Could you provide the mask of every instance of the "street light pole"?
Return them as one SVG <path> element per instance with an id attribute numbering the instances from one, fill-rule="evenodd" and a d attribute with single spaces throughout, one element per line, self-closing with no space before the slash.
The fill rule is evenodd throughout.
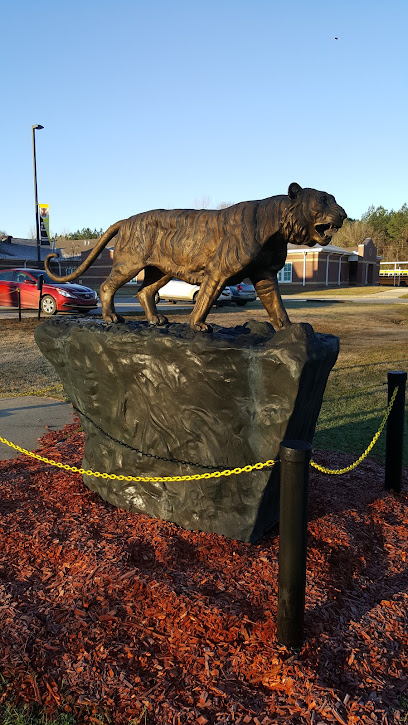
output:
<path id="1" fill-rule="evenodd" d="M 38 200 L 37 187 L 36 155 L 35 138 L 35 130 L 40 130 L 44 128 L 41 124 L 37 124 L 32 126 L 32 133 L 33 155 L 34 181 L 35 205 L 36 232 L 37 257 L 38 267 L 40 269 L 41 262 L 40 249 L 39 226 Z"/>

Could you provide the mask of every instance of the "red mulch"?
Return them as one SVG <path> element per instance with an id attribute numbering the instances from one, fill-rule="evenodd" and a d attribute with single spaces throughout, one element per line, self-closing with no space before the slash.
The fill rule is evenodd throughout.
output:
<path id="1" fill-rule="evenodd" d="M 127 725 L 131 719 L 154 724 L 247 724 L 402 723 L 401 702 L 407 687 L 408 531 L 406 527 L 408 496 L 383 492 L 383 467 L 369 458 L 353 472 L 340 477 L 321 475 L 311 469 L 305 631 L 307 642 L 300 653 L 295 654 L 276 644 L 276 623 L 278 534 L 274 532 L 254 546 L 215 535 L 189 532 L 166 522 L 116 509 L 85 488 L 81 478 L 24 456 L 0 463 L 0 670 L 8 685 L 0 685 L 0 701 L 13 694 L 17 702 L 44 705 L 50 714 L 62 710 L 73 713 L 77 723 L 99 723 L 104 717 L 116 725 Z M 41 439 L 41 454 L 80 466 L 84 435 L 76 423 Z M 353 460 L 349 455 L 316 452 L 314 459 L 338 468 Z"/>

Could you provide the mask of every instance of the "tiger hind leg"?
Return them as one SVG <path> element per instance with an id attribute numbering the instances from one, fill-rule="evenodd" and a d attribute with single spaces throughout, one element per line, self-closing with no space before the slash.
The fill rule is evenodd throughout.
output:
<path id="1" fill-rule="evenodd" d="M 113 267 L 108 277 L 100 286 L 100 297 L 102 308 L 102 316 L 105 322 L 112 323 L 119 323 L 125 321 L 123 317 L 116 313 L 114 305 L 114 296 L 117 290 L 137 275 L 140 269 L 134 269 L 134 267 L 130 273 L 128 267 L 126 271 L 118 265 Z"/>

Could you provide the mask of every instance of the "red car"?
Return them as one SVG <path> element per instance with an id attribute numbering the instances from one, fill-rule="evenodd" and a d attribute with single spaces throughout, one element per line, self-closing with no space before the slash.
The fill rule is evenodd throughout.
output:
<path id="1" fill-rule="evenodd" d="M 18 307 L 18 290 L 20 290 L 21 308 L 38 309 L 40 301 L 40 291 L 37 285 L 41 274 L 43 278 L 43 282 L 41 298 L 41 310 L 46 315 L 52 315 L 58 312 L 67 311 L 87 312 L 96 308 L 98 301 L 97 294 L 91 289 L 79 284 L 54 282 L 43 270 L 21 268 L 0 271 L 0 306 L 13 307 Z"/>

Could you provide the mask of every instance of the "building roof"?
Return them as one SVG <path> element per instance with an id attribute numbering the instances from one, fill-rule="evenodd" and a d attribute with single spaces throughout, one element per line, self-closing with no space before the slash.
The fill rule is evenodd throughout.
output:
<path id="1" fill-rule="evenodd" d="M 344 254 L 357 254 L 357 252 L 351 248 L 342 248 L 331 244 L 323 246 L 318 244 L 312 247 L 305 245 L 300 246 L 293 244 L 288 243 L 288 252 L 293 252 L 297 251 L 301 252 L 306 251 L 313 251 L 317 252 L 326 251 L 331 253 Z"/>
<path id="2" fill-rule="evenodd" d="M 0 241 L 0 259 L 11 261 L 15 260 L 37 261 L 37 245 L 36 240 L 30 239 L 15 238 L 11 237 L 12 241 L 8 242 Z M 51 251 L 51 246 L 47 245 L 45 246 L 40 246 L 40 257 L 42 261 Z"/>
<path id="3" fill-rule="evenodd" d="M 288 253 L 305 252 L 319 252 L 323 251 L 331 254 L 344 255 L 349 255 L 349 261 L 357 261 L 361 256 L 357 250 L 352 248 L 344 248 L 329 244 L 324 246 L 318 244 L 312 247 L 305 245 L 300 246 L 288 243 Z M 358 247 L 365 245 L 370 242 L 372 245 L 372 240 L 367 237 Z M 381 258 L 377 256 L 377 260 Z"/>
<path id="4" fill-rule="evenodd" d="M 99 241 L 99 238 L 85 239 L 68 239 L 63 237 L 59 237 L 56 242 L 57 250 L 61 257 L 67 258 L 67 257 L 80 259 L 81 253 L 91 251 Z"/>

